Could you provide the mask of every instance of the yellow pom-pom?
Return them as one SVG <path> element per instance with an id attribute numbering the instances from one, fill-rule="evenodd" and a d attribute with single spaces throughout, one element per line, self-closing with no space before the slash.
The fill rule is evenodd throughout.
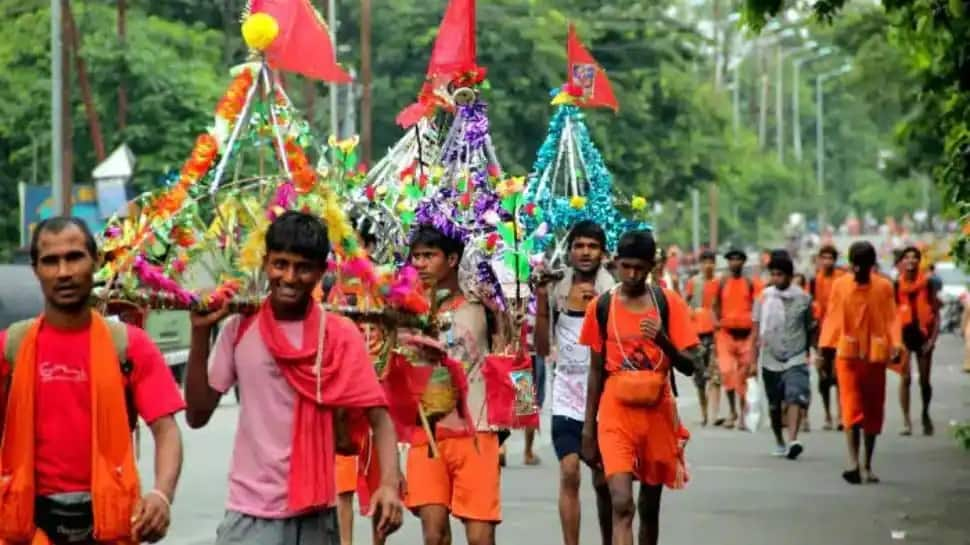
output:
<path id="1" fill-rule="evenodd" d="M 638 196 L 634 196 L 631 201 L 631 208 L 637 211 L 641 211 L 645 209 L 647 205 L 647 201 L 644 197 Z"/>
<path id="2" fill-rule="evenodd" d="M 246 18 L 242 26 L 242 35 L 245 42 L 250 49 L 259 51 L 263 51 L 270 47 L 279 34 L 279 25 L 275 18 L 265 13 L 255 13 Z"/>
<path id="3" fill-rule="evenodd" d="M 570 206 L 574 209 L 578 210 L 583 208 L 586 204 L 586 198 L 578 195 L 574 195 L 570 200 Z"/>

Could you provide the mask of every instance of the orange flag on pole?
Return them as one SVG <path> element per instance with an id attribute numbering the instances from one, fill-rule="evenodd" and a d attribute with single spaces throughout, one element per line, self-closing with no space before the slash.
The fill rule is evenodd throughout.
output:
<path id="1" fill-rule="evenodd" d="M 580 107 L 608 107 L 618 112 L 619 105 L 606 73 L 595 60 L 579 39 L 574 27 L 571 23 L 568 30 L 567 49 L 568 69 L 567 84 L 583 92 L 576 102 Z"/>
<path id="2" fill-rule="evenodd" d="M 251 0 L 250 13 L 264 13 L 273 17 L 279 26 L 279 34 L 266 51 L 268 63 L 274 68 L 285 71 L 298 73 L 308 78 L 337 83 L 347 83 L 351 81 L 350 76 L 338 65 L 328 26 L 308 0 Z"/>

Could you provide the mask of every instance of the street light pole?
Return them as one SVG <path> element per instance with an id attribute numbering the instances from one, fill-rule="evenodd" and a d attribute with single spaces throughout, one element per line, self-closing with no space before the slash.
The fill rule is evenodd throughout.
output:
<path id="1" fill-rule="evenodd" d="M 51 140 L 51 174 L 53 209 L 55 215 L 63 214 L 66 209 L 65 203 L 69 200 L 69 196 L 65 194 L 65 181 L 63 148 L 65 129 L 63 121 L 63 100 L 64 92 L 63 81 L 64 59 L 62 39 L 63 17 L 61 0 L 51 0 L 51 125 L 52 129 Z"/>
<path id="2" fill-rule="evenodd" d="M 824 47 L 819 50 L 817 55 L 811 57 L 797 58 L 793 60 L 792 106 L 793 116 L 793 127 L 792 131 L 793 141 L 793 149 L 797 163 L 801 161 L 803 157 L 802 135 L 801 131 L 800 114 L 800 73 L 801 65 L 813 62 L 824 58 L 830 55 L 834 50 L 830 47 Z"/>
<path id="3" fill-rule="evenodd" d="M 838 70 L 818 75 L 816 79 L 816 101 L 817 105 L 816 118 L 816 166 L 818 209 L 818 223 L 819 235 L 824 231 L 826 219 L 824 196 L 825 185 L 824 180 L 824 101 L 823 83 L 828 79 L 843 75 L 851 70 L 851 65 L 844 65 Z"/>

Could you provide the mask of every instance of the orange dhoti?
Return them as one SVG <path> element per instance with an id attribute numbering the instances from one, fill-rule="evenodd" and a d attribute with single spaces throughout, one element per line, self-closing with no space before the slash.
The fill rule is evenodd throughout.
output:
<path id="1" fill-rule="evenodd" d="M 753 358 L 753 335 L 738 339 L 722 329 L 717 332 L 716 339 L 717 362 L 721 376 L 721 383 L 725 391 L 737 391 L 739 395 L 744 396 L 746 392 L 746 381 Z"/>
<path id="2" fill-rule="evenodd" d="M 688 480 L 683 457 L 682 440 L 686 439 L 686 430 L 681 427 L 674 406 L 675 400 L 668 389 L 658 404 L 651 407 L 632 407 L 621 402 L 616 398 L 614 382 L 607 378 L 600 402 L 597 422 L 599 447 L 606 477 L 626 473 L 633 474 L 636 479 L 649 485 L 665 485 L 670 488 L 683 488 Z"/>
<path id="3" fill-rule="evenodd" d="M 835 361 L 838 380 L 841 411 L 843 425 L 847 429 L 857 425 L 861 426 L 865 434 L 874 435 L 881 433 L 883 424 L 886 392 L 886 364 L 868 362 L 860 359 L 840 358 Z"/>

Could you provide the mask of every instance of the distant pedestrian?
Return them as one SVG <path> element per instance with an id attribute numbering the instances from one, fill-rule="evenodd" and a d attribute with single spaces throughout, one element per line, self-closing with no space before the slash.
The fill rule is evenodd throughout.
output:
<path id="1" fill-rule="evenodd" d="M 723 388 L 729 403 L 730 417 L 724 424 L 725 428 L 732 429 L 737 423 L 739 412 L 744 410 L 746 402 L 746 379 L 750 374 L 750 368 L 754 365 L 753 356 L 753 329 L 752 312 L 756 298 L 760 295 L 763 285 L 760 279 L 747 277 L 744 273 L 744 266 L 747 259 L 745 252 L 739 249 L 731 249 L 724 255 L 728 261 L 729 271 L 728 275 L 720 279 L 716 302 L 714 306 L 718 329 L 716 340 L 717 357 Z"/>
<path id="2" fill-rule="evenodd" d="M 716 255 L 707 249 L 700 256 L 700 272 L 689 279 L 685 288 L 686 299 L 691 309 L 693 324 L 700 340 L 702 368 L 693 375 L 697 389 L 701 413 L 701 425 L 706 426 L 712 413 L 710 421 L 717 425 L 723 424 L 724 420 L 719 417 L 721 380 L 715 353 L 715 343 L 716 321 L 713 308 L 718 295 L 720 285 L 715 273 Z"/>
<path id="3" fill-rule="evenodd" d="M 934 427 L 929 411 L 932 396 L 931 373 L 933 354 L 939 331 L 940 324 L 938 290 L 937 283 L 932 280 L 932 276 L 920 270 L 922 255 L 917 247 L 907 247 L 901 253 L 898 268 L 900 273 L 894 284 L 894 288 L 904 344 L 901 365 L 893 369 L 900 371 L 901 379 L 899 396 L 903 419 L 902 435 L 912 435 L 912 426 L 910 412 L 910 392 L 912 379 L 911 360 L 916 359 L 922 404 L 921 416 L 924 435 L 933 435 Z"/>
<path id="4" fill-rule="evenodd" d="M 872 468 L 876 439 L 883 429 L 886 388 L 886 367 L 889 362 L 899 360 L 902 342 L 893 295 L 893 284 L 883 277 L 872 273 L 876 260 L 876 251 L 869 242 L 855 242 L 849 250 L 849 259 L 853 273 L 840 278 L 833 284 L 827 317 L 822 329 L 819 343 L 821 350 L 833 351 L 840 383 L 839 394 L 849 453 L 849 466 L 843 473 L 843 478 L 850 484 L 879 482 Z M 865 458 L 860 462 L 860 437 L 864 438 Z"/>
<path id="5" fill-rule="evenodd" d="M 808 365 L 813 323 L 810 297 L 799 287 L 792 284 L 794 269 L 793 263 L 786 253 L 775 253 L 767 263 L 772 285 L 764 290 L 754 309 L 754 354 L 762 373 L 768 400 L 771 425 L 776 441 L 775 455 L 796 459 L 804 449 L 798 438 L 803 412 L 808 408 L 810 397 L 810 377 Z M 787 430 L 787 442 L 782 433 L 783 421 Z"/>
<path id="6" fill-rule="evenodd" d="M 815 276 L 809 282 L 809 293 L 813 299 L 813 313 L 820 332 L 827 316 L 831 291 L 834 282 L 845 272 L 837 267 L 838 251 L 832 246 L 823 246 L 819 251 L 816 259 L 817 267 Z M 835 405 L 836 410 L 835 425 L 833 421 L 830 399 L 831 389 L 838 386 L 835 370 L 834 353 L 818 350 L 818 331 L 812 341 L 816 348 L 816 366 L 818 374 L 818 389 L 825 416 L 825 422 L 822 427 L 823 430 L 832 430 L 834 426 L 842 429 L 839 416 L 839 404 L 837 399 Z"/>

